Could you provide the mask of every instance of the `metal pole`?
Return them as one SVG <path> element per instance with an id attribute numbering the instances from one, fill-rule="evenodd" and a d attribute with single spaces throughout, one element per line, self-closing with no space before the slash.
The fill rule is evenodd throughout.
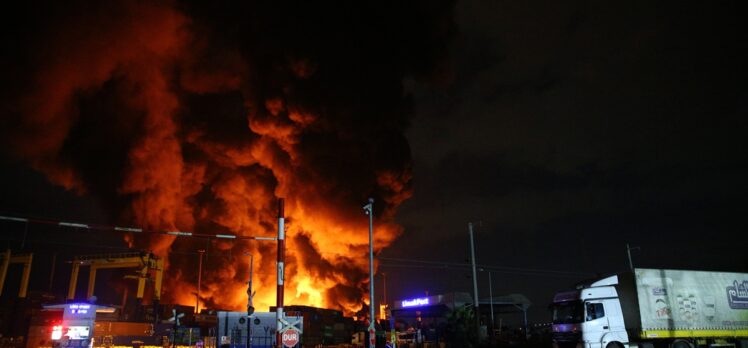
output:
<path id="1" fill-rule="evenodd" d="M 626 245 L 628 257 L 629 265 L 631 271 L 633 271 L 634 270 L 631 253 L 631 249 L 628 243 Z"/>
<path id="2" fill-rule="evenodd" d="M 48 292 L 52 293 L 52 288 L 56 266 L 57 251 L 52 256 L 52 262 L 50 276 L 49 281 Z M 124 288 L 127 289 L 127 287 Z"/>
<path id="3" fill-rule="evenodd" d="M 488 271 L 489 279 L 489 291 L 490 301 L 491 317 L 491 321 L 492 327 L 491 325 L 492 332 L 492 336 L 494 328 L 495 330 L 494 312 L 493 298 L 492 291 L 492 275 L 490 271 Z"/>
<path id="4" fill-rule="evenodd" d="M 3 257 L 2 262 L 0 265 L 0 295 L 2 295 L 4 284 L 7 274 L 9 266 L 11 262 L 11 251 L 9 248 L 3 253 Z M 71 283 L 73 278 L 71 274 Z"/>
<path id="5" fill-rule="evenodd" d="M 471 251 L 472 273 L 473 277 L 474 297 L 475 309 L 476 325 L 476 329 L 480 340 L 480 319 L 479 304 L 477 282 L 477 275 L 475 253 L 474 248 L 473 225 L 470 221 L 468 224 L 469 229 L 470 245 Z"/>
<path id="6" fill-rule="evenodd" d="M 20 247 L 21 250 L 24 250 L 25 245 L 28 232 L 28 225 L 29 225 L 28 221 L 25 223 L 24 234 Z"/>
<path id="7" fill-rule="evenodd" d="M 199 303 L 201 288 L 202 266 L 203 259 L 203 255 L 206 251 L 204 249 L 200 249 L 199 251 L 198 249 L 199 259 L 199 263 L 198 282 L 197 295 L 196 302 L 195 313 L 199 314 Z"/>
<path id="8" fill-rule="evenodd" d="M 386 273 L 382 273 L 383 283 L 383 303 L 386 307 L 387 304 L 386 289 Z"/>
<path id="9" fill-rule="evenodd" d="M 276 321 L 276 345 L 282 348 L 281 331 L 283 327 L 281 319 L 283 319 L 284 287 L 284 274 L 285 252 L 285 236 L 284 199 L 280 197 L 278 204 L 278 231 L 277 270 L 277 288 Z"/>
<path id="10" fill-rule="evenodd" d="M 247 348 L 252 348 L 252 339 L 251 320 L 250 316 L 254 313 L 253 300 L 254 295 L 252 290 L 253 272 L 253 255 L 250 253 L 246 253 L 250 256 L 249 271 L 249 277 L 247 293 L 248 297 L 247 312 Z"/>
<path id="11" fill-rule="evenodd" d="M 369 344 L 369 348 L 375 348 L 375 335 L 372 337 L 375 330 L 375 311 L 374 288 L 374 279 L 373 256 L 373 205 L 374 201 L 373 198 L 369 198 L 368 203 L 364 208 L 365 212 L 369 217 L 369 249 L 370 293 L 370 307 Z"/>

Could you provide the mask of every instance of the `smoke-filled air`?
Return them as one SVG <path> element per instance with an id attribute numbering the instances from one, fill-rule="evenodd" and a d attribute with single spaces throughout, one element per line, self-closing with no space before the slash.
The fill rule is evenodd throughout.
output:
<path id="1" fill-rule="evenodd" d="M 274 237 L 277 232 L 277 200 L 285 198 L 287 223 L 286 303 L 340 309 L 350 314 L 359 311 L 368 300 L 368 220 L 361 207 L 369 196 L 375 199 L 375 252 L 390 245 L 405 231 L 393 220 L 398 207 L 413 194 L 410 148 L 404 133 L 415 110 L 403 81 L 441 84 L 449 78 L 445 72 L 446 40 L 452 33 L 452 4 L 431 1 L 382 3 L 310 2 L 281 3 L 134 1 L 110 1 L 31 4 L 15 13 L 26 22 L 13 37 L 22 48 L 2 63 L 8 83 L 2 102 L 2 133 L 4 150 L 46 176 L 50 182 L 80 195 L 94 196 L 111 215 L 112 223 L 155 230 Z M 276 244 L 272 242 L 211 240 L 203 268 L 201 307 L 241 310 L 246 307 L 247 251 L 254 255 L 255 306 L 262 311 L 275 304 Z M 155 235 L 123 235 L 131 247 L 151 251 L 167 260 L 162 302 L 195 304 L 196 279 L 195 251 L 206 246 L 205 240 Z"/>

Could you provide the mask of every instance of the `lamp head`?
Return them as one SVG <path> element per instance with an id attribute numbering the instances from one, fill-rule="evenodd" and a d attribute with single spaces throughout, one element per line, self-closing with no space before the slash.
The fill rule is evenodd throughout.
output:
<path id="1" fill-rule="evenodd" d="M 372 209 L 374 201 L 374 199 L 373 198 L 369 198 L 367 204 L 363 206 L 363 208 L 366 214 L 368 215 L 372 213 Z"/>

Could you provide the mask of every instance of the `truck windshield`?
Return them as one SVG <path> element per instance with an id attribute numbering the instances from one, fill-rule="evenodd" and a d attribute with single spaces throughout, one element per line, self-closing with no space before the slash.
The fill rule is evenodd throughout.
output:
<path id="1" fill-rule="evenodd" d="M 571 301 L 567 302 L 553 303 L 553 324 L 561 324 L 580 323 L 584 321 L 584 312 L 583 305 L 581 301 Z"/>

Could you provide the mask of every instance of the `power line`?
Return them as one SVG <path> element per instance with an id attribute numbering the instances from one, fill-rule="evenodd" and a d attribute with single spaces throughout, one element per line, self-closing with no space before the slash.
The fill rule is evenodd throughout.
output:
<path id="1" fill-rule="evenodd" d="M 436 265 L 418 265 L 396 264 L 381 264 L 380 262 L 379 267 L 391 269 L 392 268 L 426 269 L 432 270 L 453 271 L 466 271 L 470 269 L 469 267 L 462 267 L 448 266 L 440 267 Z M 592 274 L 581 274 L 577 275 L 569 274 L 541 273 L 533 273 L 517 271 L 503 270 L 495 270 L 488 268 L 482 268 L 483 270 L 487 270 L 493 273 L 508 274 L 531 276 L 549 277 L 570 278 L 577 278 L 581 276 L 589 277 Z"/>
<path id="2" fill-rule="evenodd" d="M 500 273 L 509 273 L 530 275 L 534 274 L 538 275 L 549 274 L 560 276 L 590 276 L 595 274 L 589 273 L 543 269 L 527 268 L 513 267 L 479 264 L 477 267 L 490 271 Z M 377 259 L 384 261 L 391 261 L 398 262 L 402 265 L 410 263 L 411 264 L 429 265 L 434 266 L 440 266 L 434 268 L 443 269 L 447 267 L 452 267 L 464 269 L 470 268 L 471 264 L 467 263 L 451 262 L 418 260 L 414 259 L 392 258 L 380 257 Z M 392 264 L 387 264 L 391 267 L 398 265 Z"/>
<path id="3" fill-rule="evenodd" d="M 451 262 L 441 261 L 430 261 L 411 259 L 395 258 L 381 257 L 376 258 L 385 261 L 389 261 L 404 262 L 424 264 L 441 265 L 464 266 L 470 266 L 470 264 L 466 263 Z"/>
<path id="4" fill-rule="evenodd" d="M 98 244 L 72 243 L 74 242 L 64 242 L 45 240 L 26 240 L 27 243 L 32 244 L 38 244 L 55 245 L 71 247 L 75 247 L 83 249 L 89 248 L 92 249 L 106 249 L 122 251 L 131 251 L 135 250 L 142 251 L 140 250 L 122 246 L 114 246 Z M 179 251 L 171 249 L 168 254 L 185 255 L 197 255 L 199 252 Z M 19 241 L 19 239 L 11 238 L 10 240 L 15 241 Z"/>
<path id="5" fill-rule="evenodd" d="M 111 226 L 96 224 L 62 221 L 49 219 L 20 217 L 14 216 L 6 216 L 0 215 L 0 220 L 23 223 L 27 224 L 32 223 L 54 225 L 79 229 L 106 231 L 106 232 L 129 233 L 155 234 L 160 235 L 168 235 L 178 237 L 188 237 L 218 239 L 251 240 L 260 240 L 275 241 L 276 237 L 250 236 L 243 236 L 232 234 L 209 234 L 184 231 L 168 231 L 147 229 L 139 227 L 115 226 Z"/>

